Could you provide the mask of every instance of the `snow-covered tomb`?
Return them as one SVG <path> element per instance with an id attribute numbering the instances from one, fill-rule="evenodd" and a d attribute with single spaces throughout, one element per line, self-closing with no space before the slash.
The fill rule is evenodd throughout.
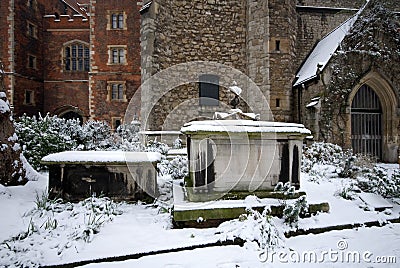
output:
<path id="1" fill-rule="evenodd" d="M 42 159 L 42 163 L 49 166 L 49 185 L 48 187 L 50 196 L 56 196 L 68 200 L 80 200 L 95 194 L 108 196 L 116 200 L 148 200 L 158 196 L 156 164 L 161 161 L 161 154 L 153 152 L 133 152 L 111 151 L 68 151 L 49 155 Z"/>
<path id="2" fill-rule="evenodd" d="M 185 183 L 188 201 L 198 201 L 209 200 L 221 197 L 229 193 L 243 193 L 272 192 L 279 181 L 283 183 L 289 182 L 298 189 L 300 185 L 299 180 L 303 139 L 310 135 L 310 131 L 300 124 L 244 120 L 207 120 L 205 121 L 195 121 L 185 124 L 181 130 L 187 137 L 187 143 L 189 162 L 189 177 Z"/>

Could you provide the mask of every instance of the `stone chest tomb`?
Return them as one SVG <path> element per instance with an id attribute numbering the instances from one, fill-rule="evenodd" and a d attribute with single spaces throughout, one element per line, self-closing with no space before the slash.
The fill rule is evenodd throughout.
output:
<path id="1" fill-rule="evenodd" d="M 196 121 L 185 124 L 181 131 L 187 135 L 187 143 L 189 162 L 189 176 L 186 181 L 187 196 L 189 201 L 197 201 L 214 200 L 225 195 L 256 192 L 272 192 L 278 182 L 284 183 L 289 182 L 298 189 L 299 185 L 300 169 L 303 139 L 310 134 L 310 131 L 300 124 L 245 120 L 207 120 L 205 121 Z"/>

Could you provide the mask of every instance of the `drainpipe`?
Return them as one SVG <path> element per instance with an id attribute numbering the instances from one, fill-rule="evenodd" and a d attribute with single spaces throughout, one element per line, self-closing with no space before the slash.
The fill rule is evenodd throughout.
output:
<path id="1" fill-rule="evenodd" d="M 302 123 L 303 122 L 302 117 L 302 90 L 306 89 L 305 88 L 305 85 L 303 84 L 302 83 L 300 87 L 298 87 L 298 108 L 297 106 L 298 110 L 298 123 Z"/>
<path id="2" fill-rule="evenodd" d="M 15 16 L 15 0 L 9 0 L 9 13 L 7 19 L 9 22 L 9 31 L 8 42 L 9 48 L 8 46 L 9 64 L 9 71 L 10 85 L 8 91 L 10 95 L 9 102 L 10 102 L 10 106 L 13 107 L 14 105 L 14 94 L 15 76 L 14 78 L 15 70 L 15 24 L 14 20 Z"/>

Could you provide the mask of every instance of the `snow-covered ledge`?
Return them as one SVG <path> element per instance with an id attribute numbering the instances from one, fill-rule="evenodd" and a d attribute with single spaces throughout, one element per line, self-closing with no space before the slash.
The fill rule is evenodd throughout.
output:
<path id="1" fill-rule="evenodd" d="M 213 199 L 219 194 L 222 196 L 229 192 L 242 192 L 273 191 L 278 182 L 284 183 L 289 182 L 297 188 L 299 188 L 300 165 L 301 159 L 303 139 L 312 133 L 301 124 L 243 120 L 207 120 L 205 121 L 196 121 L 185 124 L 181 130 L 187 137 L 187 141 L 189 161 L 189 177 L 186 183 L 189 200 L 194 201 Z"/>
<path id="2" fill-rule="evenodd" d="M 156 175 L 157 177 L 156 165 L 161 159 L 161 154 L 153 152 L 133 152 L 111 151 L 68 151 L 60 153 L 50 154 L 42 159 L 42 163 L 49 166 L 49 192 L 51 196 L 57 196 L 69 200 L 77 200 L 85 198 L 95 193 L 98 195 L 103 194 L 114 199 L 123 200 L 131 200 L 146 199 L 154 197 L 158 195 Z"/>

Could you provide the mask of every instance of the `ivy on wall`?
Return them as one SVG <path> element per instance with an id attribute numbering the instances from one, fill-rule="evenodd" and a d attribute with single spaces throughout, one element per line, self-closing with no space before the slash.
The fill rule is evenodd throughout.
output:
<path id="1" fill-rule="evenodd" d="M 400 67 L 398 63 L 400 62 L 400 19 L 399 15 L 385 8 L 382 3 L 376 0 L 371 0 L 368 6 L 358 18 L 348 36 L 346 36 L 337 52 L 333 56 L 328 66 L 329 70 L 325 70 L 325 73 L 329 75 L 328 82 L 324 87 L 321 105 L 321 111 L 320 132 L 322 140 L 328 142 L 345 145 L 346 114 L 346 105 L 349 95 L 357 84 L 366 74 L 372 70 L 377 71 L 391 83 L 396 91 L 400 90 Z"/>

